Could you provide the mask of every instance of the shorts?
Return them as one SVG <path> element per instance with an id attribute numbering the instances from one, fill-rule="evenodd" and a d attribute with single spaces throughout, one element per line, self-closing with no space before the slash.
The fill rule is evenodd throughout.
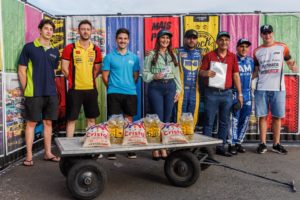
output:
<path id="1" fill-rule="evenodd" d="M 24 101 L 25 110 L 25 114 L 24 118 L 29 121 L 38 122 L 42 120 L 57 120 L 58 114 L 58 97 L 56 96 L 40 96 L 36 97 L 25 97 L 25 103 Z"/>
<path id="2" fill-rule="evenodd" d="M 100 115 L 98 103 L 98 93 L 96 89 L 88 90 L 73 90 L 73 89 L 68 91 L 67 95 L 66 116 L 67 120 L 77 120 L 78 117 L 81 109 L 82 104 L 83 106 L 86 119 L 87 118 L 93 119 L 98 117 Z"/>
<path id="3" fill-rule="evenodd" d="M 269 111 L 270 110 L 273 117 L 282 118 L 285 116 L 285 108 L 286 92 L 284 91 L 263 91 L 255 90 L 254 94 L 255 96 L 255 109 L 256 117 L 263 117 L 268 115 Z"/>
<path id="4" fill-rule="evenodd" d="M 108 116 L 115 114 L 124 114 L 128 116 L 135 116 L 137 113 L 137 95 L 129 95 L 112 93 L 107 95 L 107 102 L 108 112 Z"/>

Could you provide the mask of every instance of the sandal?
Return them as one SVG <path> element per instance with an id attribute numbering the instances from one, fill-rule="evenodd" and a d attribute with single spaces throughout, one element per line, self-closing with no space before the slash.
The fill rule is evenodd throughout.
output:
<path id="1" fill-rule="evenodd" d="M 160 160 L 161 156 L 160 158 L 160 154 L 158 150 L 156 150 L 152 152 L 152 159 L 156 161 Z"/>
<path id="2" fill-rule="evenodd" d="M 24 160 L 23 162 L 23 166 L 30 167 L 34 165 L 33 162 L 33 160 Z"/>
<path id="3" fill-rule="evenodd" d="M 56 156 L 54 156 L 50 158 L 44 158 L 45 161 L 58 162 L 60 161 L 60 157 Z"/>

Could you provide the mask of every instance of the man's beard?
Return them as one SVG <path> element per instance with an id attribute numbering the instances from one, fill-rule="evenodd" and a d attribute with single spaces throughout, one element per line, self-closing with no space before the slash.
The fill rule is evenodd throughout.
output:
<path id="1" fill-rule="evenodd" d="M 85 36 L 80 36 L 81 40 L 82 40 L 86 41 L 90 39 L 90 36 L 84 37 Z"/>

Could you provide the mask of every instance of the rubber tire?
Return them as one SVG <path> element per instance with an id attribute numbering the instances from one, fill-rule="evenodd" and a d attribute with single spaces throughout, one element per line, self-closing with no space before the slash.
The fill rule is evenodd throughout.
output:
<path id="1" fill-rule="evenodd" d="M 62 157 L 59 162 L 59 167 L 62 174 L 66 177 L 67 177 L 69 171 L 75 162 L 75 159 L 73 158 L 66 157 Z"/>
<path id="2" fill-rule="evenodd" d="M 179 150 L 171 153 L 167 158 L 165 162 L 164 169 L 165 174 L 168 179 L 173 185 L 181 187 L 187 187 L 192 185 L 197 181 L 200 174 L 201 169 L 200 171 L 199 161 L 195 155 L 192 152 L 184 150 Z M 178 174 L 181 173 L 177 171 L 181 166 L 182 168 L 186 172 L 182 172 L 185 174 Z"/>
<path id="3" fill-rule="evenodd" d="M 214 159 L 214 155 L 212 150 L 210 149 L 212 148 L 205 147 L 201 147 L 200 150 L 201 153 L 204 153 L 208 155 L 207 158 Z M 206 164 L 201 164 L 201 170 L 203 171 L 210 167 L 212 165 Z"/>
<path id="4" fill-rule="evenodd" d="M 107 182 L 107 175 L 106 171 L 102 168 L 98 162 L 94 160 L 90 160 L 84 159 L 86 160 L 77 161 L 72 167 L 69 171 L 66 182 L 67 182 L 67 187 L 72 196 L 77 199 L 88 200 L 94 199 L 95 198 L 101 194 L 104 190 Z M 92 186 L 91 187 L 85 186 L 81 178 L 84 173 L 88 174 L 92 174 L 91 182 Z M 89 188 L 87 193 L 86 189 Z"/>

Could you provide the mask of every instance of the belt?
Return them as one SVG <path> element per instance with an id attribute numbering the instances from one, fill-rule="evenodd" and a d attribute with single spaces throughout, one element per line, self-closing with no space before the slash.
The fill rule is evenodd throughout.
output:
<path id="1" fill-rule="evenodd" d="M 196 86 L 184 86 L 184 89 L 196 89 Z"/>
<path id="2" fill-rule="evenodd" d="M 221 92 L 225 92 L 229 90 L 232 90 L 230 89 L 222 89 L 211 87 L 206 87 L 206 89 L 213 91 Z"/>
<path id="3" fill-rule="evenodd" d="M 152 80 L 154 81 L 166 84 L 171 82 L 175 79 L 160 79 L 156 80 Z"/>

